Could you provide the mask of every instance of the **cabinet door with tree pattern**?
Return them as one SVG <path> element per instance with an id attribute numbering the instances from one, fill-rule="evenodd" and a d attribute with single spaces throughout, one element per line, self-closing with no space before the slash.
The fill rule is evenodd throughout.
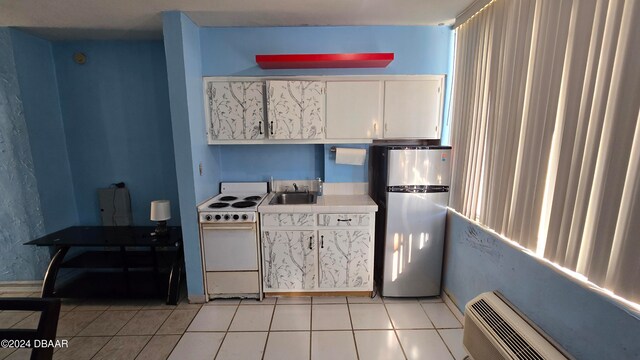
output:
<path id="1" fill-rule="evenodd" d="M 207 81 L 205 85 L 205 98 L 208 136 L 210 141 L 223 140 L 256 140 L 265 138 L 264 105 L 264 82 L 258 81 Z"/>
<path id="2" fill-rule="evenodd" d="M 319 139 L 324 137 L 325 99 L 325 83 L 320 81 L 267 81 L 267 100 L 269 127 L 269 137 L 276 139 Z"/>
<path id="3" fill-rule="evenodd" d="M 316 247 L 315 231 L 272 231 L 262 231 L 264 291 L 279 290 L 289 291 L 314 289 L 315 285 Z"/>
<path id="4" fill-rule="evenodd" d="M 371 280 L 370 267 L 370 255 L 371 239 L 369 231 L 363 230 L 321 230 L 319 233 L 319 286 L 322 288 L 365 288 L 369 285 Z"/>

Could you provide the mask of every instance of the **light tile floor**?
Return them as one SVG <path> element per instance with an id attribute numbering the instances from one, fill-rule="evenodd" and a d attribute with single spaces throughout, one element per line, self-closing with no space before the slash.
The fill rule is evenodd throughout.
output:
<path id="1" fill-rule="evenodd" d="M 281 360 L 398 359 L 437 359 L 462 360 L 466 354 L 462 345 L 462 324 L 440 298 L 418 299 L 400 299 L 356 297 L 302 297 L 298 298 L 268 298 L 261 302 L 253 300 L 216 300 L 205 304 L 190 304 L 183 300 L 176 306 L 168 306 L 157 300 L 106 301 L 64 299 L 59 322 L 58 338 L 70 340 L 68 348 L 56 349 L 53 359 L 150 359 L 207 359 L 228 360 L 275 359 Z M 40 315 L 30 312 L 0 311 L 0 328 L 35 328 Z M 29 350 L 0 349 L 0 359 L 29 359 Z M 0 296 L 37 296 L 37 294 L 0 294 Z"/>

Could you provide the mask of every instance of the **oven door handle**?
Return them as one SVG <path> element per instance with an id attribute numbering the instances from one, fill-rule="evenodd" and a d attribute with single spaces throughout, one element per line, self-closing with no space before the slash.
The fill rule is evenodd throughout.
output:
<path id="1" fill-rule="evenodd" d="M 234 226 L 214 225 L 203 225 L 202 228 L 204 230 L 253 230 L 255 229 L 255 225 L 245 226 Z"/>

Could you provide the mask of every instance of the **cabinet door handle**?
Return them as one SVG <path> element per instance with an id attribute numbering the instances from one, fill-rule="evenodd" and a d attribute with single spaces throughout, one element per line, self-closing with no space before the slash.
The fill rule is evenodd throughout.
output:
<path id="1" fill-rule="evenodd" d="M 324 237 L 325 236 L 321 235 L 321 248 L 324 248 Z"/>
<path id="2" fill-rule="evenodd" d="M 270 124 L 270 134 L 272 135 L 274 134 L 273 130 L 274 124 L 273 126 L 273 121 L 271 121 Z"/>
<path id="3" fill-rule="evenodd" d="M 311 236 L 310 239 L 309 245 L 309 249 L 313 249 L 312 245 L 313 243 L 313 236 Z"/>
<path id="4" fill-rule="evenodd" d="M 338 222 L 349 222 L 353 219 L 350 218 L 348 219 L 337 219 Z"/>
<path id="5" fill-rule="evenodd" d="M 259 121 L 259 134 L 263 134 L 263 128 L 262 121 Z"/>

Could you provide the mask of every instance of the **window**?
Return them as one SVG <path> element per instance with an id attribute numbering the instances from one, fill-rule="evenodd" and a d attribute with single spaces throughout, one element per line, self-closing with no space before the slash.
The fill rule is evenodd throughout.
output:
<path id="1" fill-rule="evenodd" d="M 602 0 L 496 0 L 458 27 L 457 32 L 452 122 L 453 174 L 451 207 L 562 267 L 575 271 L 594 283 L 630 301 L 640 303 L 640 242 L 636 240 L 640 230 L 640 51 L 637 45 L 640 29 L 634 22 L 640 17 L 640 1 Z"/>

